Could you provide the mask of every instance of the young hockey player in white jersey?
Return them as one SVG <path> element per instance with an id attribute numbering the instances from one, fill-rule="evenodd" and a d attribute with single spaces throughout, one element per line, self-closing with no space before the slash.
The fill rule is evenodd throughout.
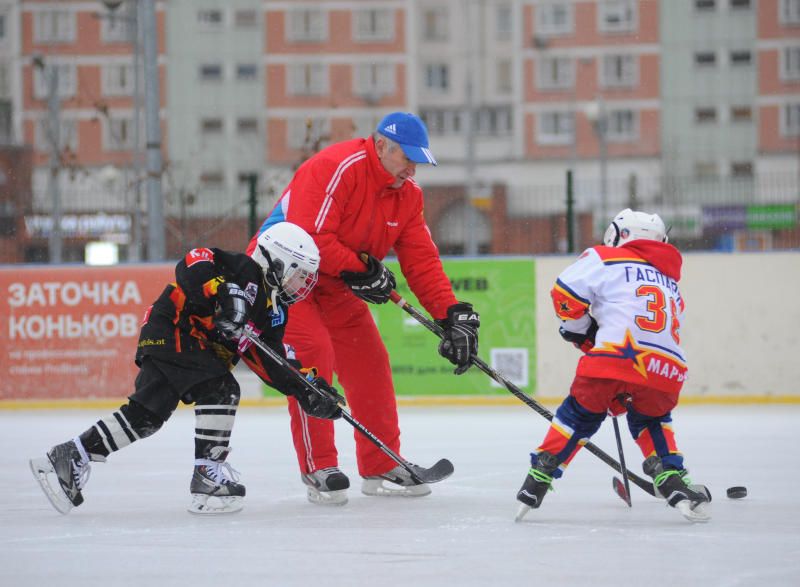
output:
<path id="1" fill-rule="evenodd" d="M 583 351 L 570 392 L 558 409 L 543 442 L 531 456 L 531 467 L 517 498 L 522 504 L 517 519 L 521 519 L 530 509 L 539 507 L 554 478 L 559 478 L 575 455 L 599 428 L 608 413 L 616 415 L 626 411 L 629 429 L 645 458 L 642 469 L 654 479 L 655 492 L 692 522 L 710 520 L 710 495 L 704 486 L 690 485 L 672 430 L 671 410 L 677 405 L 680 391 L 687 374 L 687 365 L 680 343 L 680 328 L 683 318 L 684 302 L 678 287 L 682 262 L 680 252 L 668 242 L 665 226 L 660 216 L 626 209 L 616 215 L 605 233 L 603 245 L 585 250 L 576 261 L 560 274 L 551 292 L 555 312 L 562 322 L 559 331 L 562 337 Z"/>
<path id="2" fill-rule="evenodd" d="M 108 455 L 158 431 L 181 402 L 195 404 L 195 464 L 190 485 L 192 500 L 189 512 L 204 514 L 239 512 L 246 489 L 233 470 L 225 461 L 240 396 L 240 387 L 230 371 L 240 358 L 262 379 L 286 395 L 293 395 L 306 413 L 314 417 L 334 419 L 341 416 L 337 394 L 321 377 L 313 381 L 328 394 L 313 394 L 249 340 L 252 335 L 285 358 L 283 339 L 290 304 L 304 298 L 316 284 L 320 259 L 318 249 L 309 235 L 301 227 L 285 222 L 274 225 L 260 236 L 252 256 L 211 248 L 192 249 L 175 267 L 175 283 L 170 283 L 146 313 L 137 347 L 136 362 L 140 369 L 135 381 L 135 390 L 127 403 L 73 439 L 52 447 L 45 457 L 31 460 L 30 465 L 46 496 L 58 511 L 65 514 L 84 500 L 81 492 L 88 478 L 91 462 L 104 462 Z"/>

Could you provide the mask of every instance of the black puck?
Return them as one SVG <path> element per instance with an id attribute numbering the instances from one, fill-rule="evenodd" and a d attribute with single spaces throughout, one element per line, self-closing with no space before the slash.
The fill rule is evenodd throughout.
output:
<path id="1" fill-rule="evenodd" d="M 727 488 L 727 497 L 734 499 L 739 499 L 743 498 L 747 496 L 747 488 L 743 486 L 736 486 Z"/>

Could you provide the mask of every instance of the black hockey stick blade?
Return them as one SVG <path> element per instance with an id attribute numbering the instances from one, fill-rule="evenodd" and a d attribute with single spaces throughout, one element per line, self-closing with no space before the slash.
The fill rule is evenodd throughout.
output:
<path id="1" fill-rule="evenodd" d="M 413 464 L 408 463 L 408 468 L 417 479 L 425 483 L 435 483 L 443 480 L 449 477 L 454 471 L 454 465 L 447 459 L 441 459 L 430 468 L 426 468 Z"/>
<path id="2" fill-rule="evenodd" d="M 632 503 L 630 494 L 627 490 L 623 482 L 617 477 L 612 477 L 612 486 L 614 491 L 622 500 L 626 502 L 629 507 L 632 507 Z"/>

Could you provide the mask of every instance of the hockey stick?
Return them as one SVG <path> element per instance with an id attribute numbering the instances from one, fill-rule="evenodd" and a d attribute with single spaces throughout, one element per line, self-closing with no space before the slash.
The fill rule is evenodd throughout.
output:
<path id="1" fill-rule="evenodd" d="M 612 415 L 612 419 L 619 456 L 620 465 L 621 465 L 622 482 L 616 477 L 612 477 L 612 486 L 614 490 L 627 504 L 630 508 L 632 505 L 628 473 L 626 467 L 617 416 Z"/>
<path id="2" fill-rule="evenodd" d="M 546 419 L 552 421 L 554 416 L 549 410 L 521 390 L 497 371 L 492 368 L 477 356 L 472 356 L 471 363 L 497 382 L 504 386 L 509 392 Z M 401 297 L 396 291 L 392 291 L 390 297 L 391 301 L 400 307 L 426 328 L 440 338 L 444 335 L 442 328 L 432 320 L 420 312 Z M 620 463 L 591 442 L 585 443 L 585 449 L 596 456 L 619 473 L 623 473 Z M 650 495 L 656 496 L 651 482 L 640 477 L 627 470 L 627 475 L 632 482 Z M 619 495 L 623 500 L 626 497 Z"/>
<path id="3" fill-rule="evenodd" d="M 454 465 L 448 459 L 441 459 L 428 469 L 408 462 L 392 450 L 352 416 L 347 410 L 341 408 L 342 416 L 345 420 L 374 444 L 383 452 L 410 474 L 414 480 L 420 483 L 434 483 L 444 480 L 454 472 Z M 291 373 L 293 377 L 303 384 L 307 390 L 330 399 L 330 394 L 320 389 L 310 381 L 286 359 L 246 329 L 244 336 L 272 360 Z"/>

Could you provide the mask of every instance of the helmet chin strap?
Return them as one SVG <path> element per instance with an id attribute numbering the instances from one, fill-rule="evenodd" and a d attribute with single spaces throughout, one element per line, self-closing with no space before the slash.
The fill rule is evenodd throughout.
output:
<path id="1" fill-rule="evenodd" d="M 280 288 L 280 279 L 273 267 L 275 265 L 269 253 L 265 247 L 259 245 L 262 254 L 263 254 L 269 265 L 270 269 L 264 272 L 264 279 L 271 291 L 271 301 L 273 309 L 278 307 L 278 292 Z"/>
<path id="2" fill-rule="evenodd" d="M 617 223 L 612 221 L 612 226 L 614 227 L 615 231 L 615 236 L 613 242 L 613 247 L 617 247 L 619 243 L 621 234 L 621 232 Z"/>

